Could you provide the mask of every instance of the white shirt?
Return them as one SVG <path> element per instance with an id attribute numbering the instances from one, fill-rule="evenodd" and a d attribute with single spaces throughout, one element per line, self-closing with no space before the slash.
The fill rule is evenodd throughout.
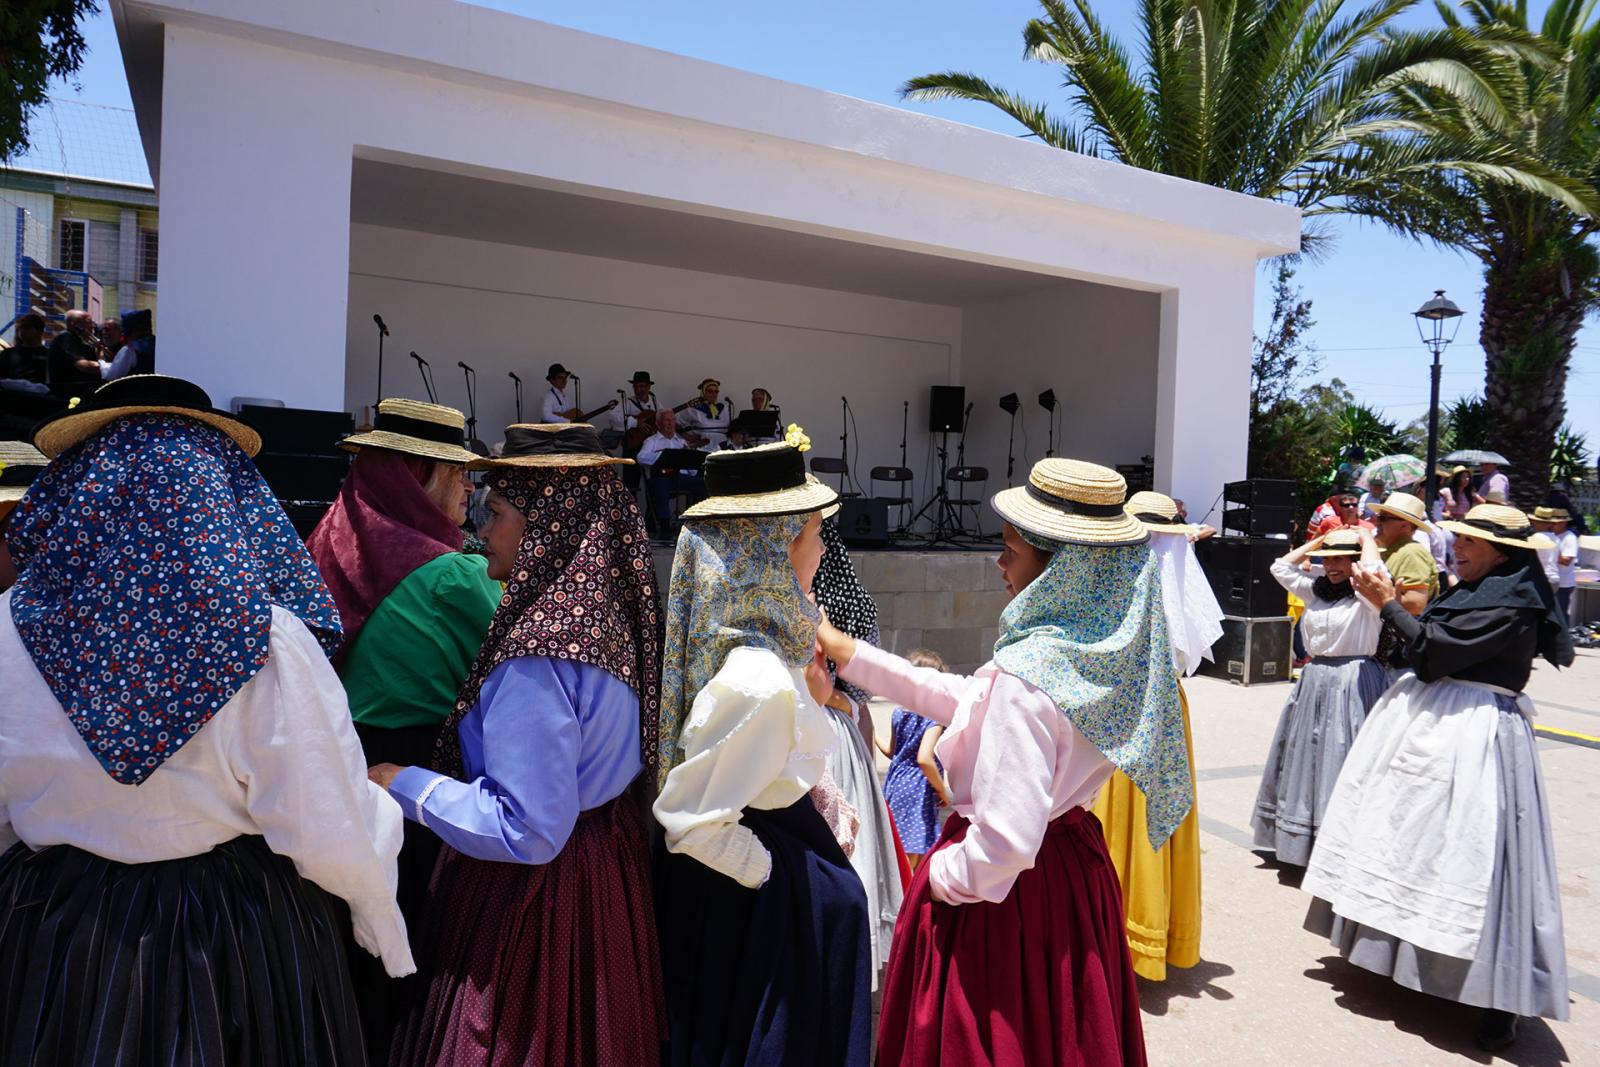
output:
<path id="1" fill-rule="evenodd" d="M 697 405 L 705 403 L 700 400 L 680 414 L 680 426 L 693 430 L 709 439 L 700 447 L 708 452 L 718 450 L 727 438 L 727 429 L 734 415 L 733 406 L 726 401 L 718 401 L 718 413 L 714 416 L 703 410 Z"/>
<path id="2" fill-rule="evenodd" d="M 1539 548 L 1535 550 L 1546 578 L 1552 589 L 1559 588 L 1560 578 L 1560 570 L 1558 560 L 1560 551 L 1558 539 L 1557 543 L 1547 548 Z"/>
<path id="3" fill-rule="evenodd" d="M 812 701 L 801 670 L 787 667 L 771 650 L 745 647 L 730 652 L 721 669 L 696 696 L 679 738 L 686 759 L 670 772 L 652 811 L 664 829 L 668 851 L 684 854 L 752 889 L 763 885 L 771 872 L 771 855 L 752 831 L 739 821 L 745 806 L 769 811 L 795 803 L 820 781 L 837 740 L 827 714 Z"/>
<path id="4" fill-rule="evenodd" d="M 1382 625 L 1379 611 L 1358 595 L 1331 602 L 1316 596 L 1313 589 L 1317 574 L 1306 572 L 1280 558 L 1271 564 L 1270 571 L 1276 581 L 1306 604 L 1306 609 L 1298 624 L 1305 650 L 1310 656 L 1370 656 L 1376 652 Z"/>
<path id="5" fill-rule="evenodd" d="M 639 465 L 652 466 L 665 449 L 686 449 L 690 447 L 684 439 L 676 434 L 668 436 L 658 431 L 643 442 L 636 460 Z"/>
<path id="6" fill-rule="evenodd" d="M 657 410 L 654 395 L 648 396 L 643 402 L 630 394 L 622 400 L 612 412 L 610 418 L 611 424 L 614 429 L 624 432 L 634 428 L 641 412 Z"/>
<path id="7" fill-rule="evenodd" d="M 301 875 L 349 903 L 357 943 L 382 959 L 391 977 L 416 971 L 395 894 L 403 818 L 396 802 L 371 781 L 340 681 L 313 636 L 294 614 L 273 607 L 267 663 L 192 737 L 139 786 L 118 783 L 95 759 L 32 661 L 15 628 L 8 593 L 0 596 L 0 815 L 0 851 L 19 839 L 35 850 L 63 843 L 124 864 L 194 857 L 242 835 L 262 835 L 273 852 L 290 858 Z"/>
<path id="8" fill-rule="evenodd" d="M 542 421 L 547 424 L 558 423 L 567 423 L 571 421 L 562 413 L 573 408 L 565 393 L 552 385 L 548 385 L 546 394 L 542 404 Z"/>
<path id="9" fill-rule="evenodd" d="M 111 361 L 98 361 L 102 380 L 112 380 L 129 374 L 134 368 L 137 356 L 130 345 L 123 345 Z"/>
<path id="10" fill-rule="evenodd" d="M 1557 588 L 1575 588 L 1577 584 L 1577 559 L 1579 552 L 1579 538 L 1573 530 L 1569 529 L 1557 535 L 1553 535 L 1557 541 L 1556 555 L 1569 561 L 1564 564 L 1557 561 L 1559 579 Z"/>
<path id="11" fill-rule="evenodd" d="M 1497 470 L 1494 474 L 1485 479 L 1480 487 L 1479 493 L 1485 500 L 1489 499 L 1490 493 L 1498 490 L 1502 498 L 1500 502 L 1509 504 L 1510 500 L 1508 476 Z"/>

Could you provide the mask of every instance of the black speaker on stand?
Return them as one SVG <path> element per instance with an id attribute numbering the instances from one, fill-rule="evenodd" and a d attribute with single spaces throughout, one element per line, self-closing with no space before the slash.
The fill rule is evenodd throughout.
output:
<path id="1" fill-rule="evenodd" d="M 939 473 L 937 484 L 932 494 L 907 525 L 908 530 L 930 512 L 934 526 L 929 543 L 957 543 L 957 538 L 964 533 L 959 512 L 949 498 L 946 484 L 949 467 L 948 435 L 963 432 L 966 413 L 965 387 L 961 386 L 931 386 L 930 391 L 929 418 L 929 433 L 941 435 L 937 450 Z"/>

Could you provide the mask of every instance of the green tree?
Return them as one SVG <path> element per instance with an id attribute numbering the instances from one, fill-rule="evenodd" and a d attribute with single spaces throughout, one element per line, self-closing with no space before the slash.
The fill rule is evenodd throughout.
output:
<path id="1" fill-rule="evenodd" d="M 1348 206 L 1405 234 L 1466 250 L 1482 261 L 1485 287 L 1479 339 L 1486 356 L 1484 404 L 1491 432 L 1485 446 L 1504 452 L 1511 464 L 1514 503 L 1527 509 L 1544 497 L 1557 431 L 1565 417 L 1565 386 L 1576 335 L 1587 313 L 1600 302 L 1600 259 L 1590 238 L 1598 224 L 1587 200 L 1495 180 L 1485 172 L 1416 172 L 1398 180 L 1380 177 L 1394 168 L 1383 157 L 1403 158 L 1411 151 L 1403 139 L 1363 147 L 1350 164 L 1376 175 L 1370 193 L 1355 193 Z M 1466 26 L 1448 6 L 1438 6 L 1447 31 L 1505 43 L 1506 47 L 1481 52 L 1474 69 L 1495 91 L 1476 101 L 1419 80 L 1403 79 L 1393 94 L 1397 120 L 1465 144 L 1475 141 L 1518 154 L 1536 155 L 1545 167 L 1592 186 L 1600 179 L 1600 23 L 1590 18 L 1595 0 L 1553 0 L 1535 33 L 1524 3 L 1465 0 Z"/>
<path id="2" fill-rule="evenodd" d="M 1279 262 L 1274 279 L 1272 316 L 1266 334 L 1255 338 L 1252 352 L 1250 425 L 1247 476 L 1295 480 L 1301 501 L 1320 499 L 1328 463 L 1321 430 L 1297 396 L 1305 376 L 1316 373 L 1321 364 L 1306 336 L 1313 325 L 1311 303 L 1293 283 L 1293 268 L 1286 262 Z"/>
<path id="3" fill-rule="evenodd" d="M 1558 431 L 1550 462 L 1549 481 L 1553 484 L 1571 484 L 1585 477 L 1589 469 L 1586 435 L 1575 431 L 1572 427 L 1565 425 Z"/>
<path id="4" fill-rule="evenodd" d="M 1462 396 L 1446 407 L 1441 420 L 1441 455 L 1458 450 L 1487 450 L 1491 448 L 1491 415 L 1483 399 L 1476 396 Z"/>
<path id="5" fill-rule="evenodd" d="M 97 0 L 5 0 L 0 5 L 0 67 L 7 76 L 0 79 L 0 162 L 12 159 L 29 146 L 28 124 L 33 111 L 44 102 L 50 81 L 55 78 L 71 78 L 79 69 L 87 47 L 78 24 L 95 11 Z"/>

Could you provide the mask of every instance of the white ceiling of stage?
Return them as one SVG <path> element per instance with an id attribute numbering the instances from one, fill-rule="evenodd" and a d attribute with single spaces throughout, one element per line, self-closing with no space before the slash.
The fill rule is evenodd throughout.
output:
<path id="1" fill-rule="evenodd" d="M 669 267 L 959 307 L 1068 282 L 1047 275 L 854 242 L 688 212 L 357 157 L 352 170 L 352 222 Z"/>

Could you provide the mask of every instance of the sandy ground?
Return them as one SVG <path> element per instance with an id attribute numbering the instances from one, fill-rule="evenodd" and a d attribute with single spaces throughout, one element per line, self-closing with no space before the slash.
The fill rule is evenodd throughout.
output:
<path id="1" fill-rule="evenodd" d="M 1308 901 L 1294 877 L 1251 850 L 1248 822 L 1264 759 L 1288 685 L 1243 688 L 1206 677 L 1186 680 L 1191 709 L 1199 786 L 1205 909 L 1201 964 L 1188 971 L 1172 970 L 1166 983 L 1140 983 L 1150 1064 L 1225 1065 L 1272 1063 L 1300 1067 L 1479 1063 L 1600 1065 L 1600 827 L 1600 749 L 1541 739 L 1540 754 L 1551 806 L 1563 905 L 1572 1003 L 1569 1022 L 1527 1021 L 1517 1045 L 1495 1057 L 1480 1051 L 1473 1040 L 1477 1011 L 1410 991 L 1340 960 L 1325 940 L 1301 929 Z M 1600 737 L 1600 651 L 1584 650 L 1571 670 L 1538 667 L 1528 690 L 1538 706 L 1537 724 Z M 890 707 L 875 700 L 874 718 L 886 730 Z"/>

